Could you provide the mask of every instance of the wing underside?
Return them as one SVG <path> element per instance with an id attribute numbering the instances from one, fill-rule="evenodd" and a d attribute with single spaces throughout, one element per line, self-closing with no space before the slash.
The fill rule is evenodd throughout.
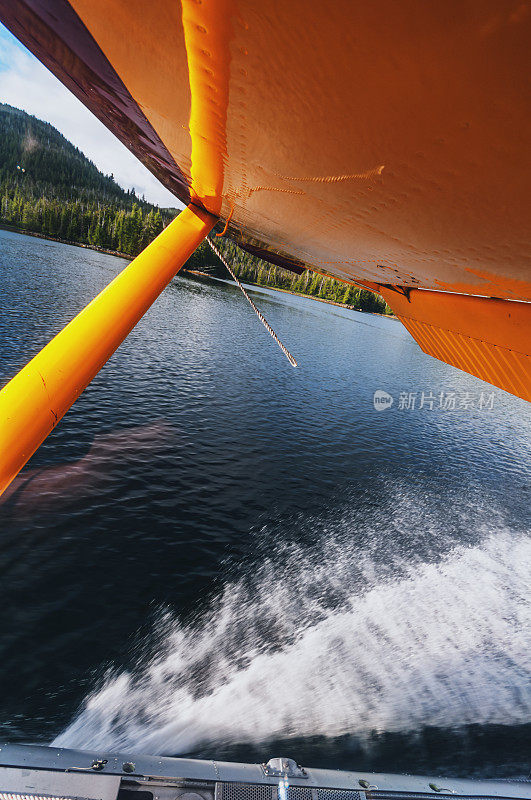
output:
<path id="1" fill-rule="evenodd" d="M 0 18 L 27 47 L 94 112 L 181 201 L 194 204 L 228 223 L 228 235 L 253 253 L 296 271 L 308 268 L 380 291 L 425 352 L 526 399 L 531 399 L 531 286 L 528 242 L 530 198 L 527 148 L 530 137 L 527 73 L 531 20 L 529 4 L 511 0 L 453 0 L 439 5 L 418 0 L 362 2 L 343 0 L 328 5 L 280 0 L 153 0 L 0 0 Z"/>

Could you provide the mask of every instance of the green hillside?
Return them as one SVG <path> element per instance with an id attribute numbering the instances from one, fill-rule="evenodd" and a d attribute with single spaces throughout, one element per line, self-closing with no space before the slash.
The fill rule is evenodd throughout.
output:
<path id="1" fill-rule="evenodd" d="M 124 191 L 115 181 L 112 175 L 105 175 L 77 148 L 69 142 L 51 125 L 6 104 L 0 104 L 0 223 L 65 240 L 114 250 L 133 256 L 143 249 L 176 213 L 171 211 L 164 211 L 136 197 L 134 191 Z"/>

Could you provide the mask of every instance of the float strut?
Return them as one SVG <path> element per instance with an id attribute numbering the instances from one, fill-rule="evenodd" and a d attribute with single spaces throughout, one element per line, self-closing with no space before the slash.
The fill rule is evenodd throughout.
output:
<path id="1" fill-rule="evenodd" d="M 75 401 L 213 227 L 218 219 L 190 205 L 83 310 L 0 391 L 0 495 Z"/>

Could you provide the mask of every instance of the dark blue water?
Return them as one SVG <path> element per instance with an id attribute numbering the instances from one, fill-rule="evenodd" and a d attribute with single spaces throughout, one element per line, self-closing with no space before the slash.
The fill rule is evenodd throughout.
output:
<path id="1" fill-rule="evenodd" d="M 470 775 L 517 775 L 526 772 L 531 709 L 528 610 L 531 551 L 529 539 L 530 421 L 528 404 L 424 355 L 398 322 L 261 289 L 252 295 L 301 366 L 291 368 L 233 285 L 179 277 L 173 281 L 29 463 L 0 510 L 0 738 L 78 746 L 263 761 L 279 752 L 315 766 Z M 0 379 L 4 383 L 125 266 L 126 261 L 87 250 L 0 231 Z M 381 389 L 395 398 L 391 408 L 376 412 L 372 396 Z M 401 408 L 400 393 L 415 394 L 415 408 Z M 456 410 L 440 409 L 440 394 L 455 398 Z"/>

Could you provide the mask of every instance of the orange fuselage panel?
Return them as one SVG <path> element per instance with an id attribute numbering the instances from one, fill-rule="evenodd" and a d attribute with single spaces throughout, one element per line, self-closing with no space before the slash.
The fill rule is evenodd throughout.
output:
<path id="1" fill-rule="evenodd" d="M 531 214 L 529 72 L 531 45 L 531 4 L 523 0 L 402 0 L 336 0 L 327 4 L 297 0 L 51 0 L 0 0 L 0 18 L 180 199 L 225 220 L 229 235 L 253 253 L 298 271 L 307 267 L 381 292 L 425 351 L 525 398 L 531 398 L 531 276 L 529 234 Z M 417 289 L 437 290 L 429 299 Z M 476 295 L 473 304 L 459 295 Z"/>
<path id="2" fill-rule="evenodd" d="M 79 61 L 94 71 L 91 90 L 82 97 L 147 164 L 145 140 L 103 109 L 106 76 L 91 58 L 91 45 L 115 75 L 168 156 L 156 174 L 186 202 L 190 199 L 226 219 L 232 211 L 230 231 L 237 239 L 267 253 L 341 277 L 508 298 L 531 299 L 528 231 L 530 210 L 529 143 L 531 137 L 528 80 L 531 39 L 531 7 L 520 0 L 449 0 L 441 4 L 421 0 L 360 2 L 340 0 L 328 4 L 278 0 L 154 0 L 49 0 L 47 12 L 32 2 L 9 0 L 10 9 L 20 5 L 31 18 L 33 50 L 39 26 L 49 28 L 45 60 L 56 73 L 73 69 L 61 43 L 65 43 Z M 68 12 L 88 34 L 85 43 L 65 20 Z M 19 36 L 30 24 L 19 16 L 11 26 Z"/>

